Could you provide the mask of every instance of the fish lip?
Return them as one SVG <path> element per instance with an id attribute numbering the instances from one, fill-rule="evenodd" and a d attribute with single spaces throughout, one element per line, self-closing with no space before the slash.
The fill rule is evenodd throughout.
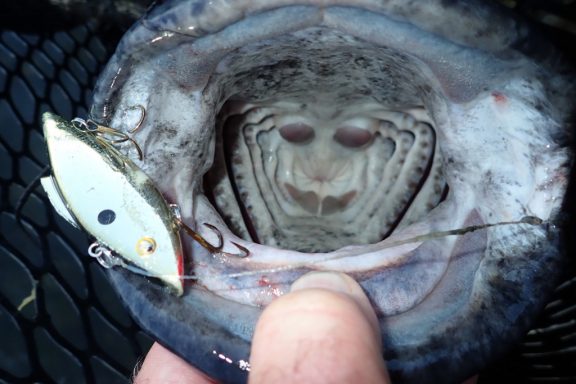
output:
<path id="1" fill-rule="evenodd" d="M 415 351 L 406 345 L 410 343 L 403 343 L 398 335 L 402 334 L 402 329 L 398 330 L 402 321 L 400 316 L 387 321 L 382 324 L 383 329 L 387 331 L 387 336 L 391 337 L 384 341 L 388 351 L 387 357 L 391 370 L 401 377 L 421 377 L 425 372 L 432 377 L 442 377 L 447 371 L 441 372 L 448 365 L 451 370 L 461 372 L 466 371 L 470 373 L 473 368 L 484 363 L 478 361 L 484 358 L 471 358 L 466 369 L 458 368 L 452 366 L 444 360 L 444 364 L 443 368 L 435 368 L 433 364 L 428 366 L 427 370 L 417 370 L 418 373 L 411 372 L 410 364 L 414 365 L 423 364 L 422 361 L 436 353 L 440 356 L 444 353 L 443 350 L 431 348 L 426 357 L 416 356 Z M 145 302 L 150 303 L 158 310 L 158 313 L 167 313 L 166 309 L 158 303 L 161 290 L 156 287 L 146 285 L 141 283 L 137 276 L 126 275 L 123 271 L 113 271 L 112 278 L 123 296 L 128 292 L 135 292 L 133 287 L 137 287 L 138 299 L 132 299 L 139 303 Z M 133 311 L 141 315 L 141 322 L 146 322 L 145 328 L 153 331 L 157 337 L 176 349 L 178 353 L 182 354 L 186 359 L 191 360 L 190 356 L 186 351 L 190 347 L 185 346 L 179 348 L 179 343 L 174 340 L 174 336 L 168 336 L 155 332 L 153 323 L 148 320 L 150 318 L 158 320 L 154 315 L 140 309 L 129 303 L 129 305 Z M 243 338 L 237 335 L 242 334 L 251 333 L 249 331 L 235 331 L 234 336 L 234 340 L 231 344 L 238 342 L 238 346 L 232 346 L 221 344 L 221 348 L 239 356 L 238 359 L 247 357 L 248 346 Z M 545 251 L 539 258 L 549 260 L 550 264 L 546 267 L 540 267 L 541 273 L 553 275 L 554 273 L 550 266 L 557 265 L 555 257 L 557 246 L 548 244 L 540 244 L 539 247 Z M 195 290 L 190 290 L 186 299 L 188 304 L 197 302 L 201 302 L 206 305 L 205 300 L 198 298 L 202 295 Z M 206 323 L 210 323 L 210 318 L 206 315 L 202 315 L 197 312 L 193 312 L 195 317 L 205 319 Z M 525 266 L 530 268 L 530 262 L 528 256 L 537 256 L 527 254 L 522 257 Z M 194 333 L 195 328 L 182 322 L 182 329 Z M 207 327 L 215 332 L 220 331 L 220 326 L 212 327 L 208 324 L 203 324 Z M 517 330 L 526 327 L 526 320 L 524 323 L 514 330 L 518 335 L 522 332 Z M 542 300 L 537 298 L 535 303 L 531 303 L 532 308 L 539 306 Z M 217 368 L 206 368 L 212 374 L 216 373 Z M 105 91 L 101 100 L 107 99 L 110 94 Z M 249 317 L 255 318 L 257 310 L 251 311 Z M 480 351 L 487 353 L 492 352 L 481 346 Z M 460 331 L 455 331 L 455 334 L 462 336 L 464 334 Z M 104 79 L 100 84 L 106 84 L 106 73 Z M 554 239 L 549 242 L 556 245 L 557 241 Z M 167 311 L 174 316 L 181 317 L 173 312 Z M 212 307 L 212 311 L 218 311 L 218 307 Z M 502 326 L 491 324 L 495 329 Z M 489 324 L 491 323 L 488 318 L 484 324 Z M 99 111 L 98 105 L 93 111 Z M 500 307 L 504 304 L 501 303 L 495 307 Z M 203 359 L 209 359 L 209 357 L 204 356 Z M 408 365 L 405 365 L 405 361 L 409 361 Z M 552 284 L 548 283 L 548 285 L 547 290 Z M 207 340 L 204 342 L 208 343 L 211 341 Z M 172 193 L 167 190 L 167 194 Z M 557 236 L 552 233 L 552 237 Z M 172 302 L 172 298 L 167 299 Z M 442 356 L 437 358 L 442 360 Z M 236 373 L 239 371 L 235 368 Z M 487 325 L 486 329 L 490 329 Z M 105 102 L 100 105 L 106 104 Z"/>

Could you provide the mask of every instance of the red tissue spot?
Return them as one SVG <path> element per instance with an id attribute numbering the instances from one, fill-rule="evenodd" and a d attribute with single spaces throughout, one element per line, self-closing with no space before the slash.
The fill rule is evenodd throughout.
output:
<path id="1" fill-rule="evenodd" d="M 265 275 L 263 275 L 258 281 L 258 285 L 262 287 L 268 287 L 270 284 L 270 282 L 267 276 Z"/>
<path id="2" fill-rule="evenodd" d="M 498 104 L 502 104 L 506 103 L 507 99 L 507 97 L 503 94 L 499 92 L 495 91 L 496 92 L 492 92 L 492 97 L 493 95 L 494 101 Z"/>
<path id="3" fill-rule="evenodd" d="M 258 281 L 258 285 L 267 289 L 265 291 L 264 289 L 266 295 L 274 297 L 278 297 L 282 295 L 282 293 L 277 283 L 272 283 L 266 275 L 263 275 Z"/>

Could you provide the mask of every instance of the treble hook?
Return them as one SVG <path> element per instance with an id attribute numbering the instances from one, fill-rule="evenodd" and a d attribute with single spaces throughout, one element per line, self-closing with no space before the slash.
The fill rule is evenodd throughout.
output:
<path id="1" fill-rule="evenodd" d="M 97 139 L 101 140 L 105 140 L 105 142 L 112 144 L 120 144 L 128 141 L 133 144 L 137 151 L 139 160 L 143 161 L 143 153 L 136 141 L 127 134 L 116 129 L 99 124 L 91 119 L 85 120 L 80 118 L 76 118 L 71 121 L 77 129 L 87 132 L 95 133 Z M 136 105 L 128 108 L 128 110 L 133 110 L 138 109 L 141 113 L 139 120 L 134 128 L 130 129 L 127 133 L 132 134 L 138 131 L 141 127 L 146 116 L 145 108 L 141 105 Z M 113 139 L 106 136 L 118 137 L 118 139 Z"/>
<path id="2" fill-rule="evenodd" d="M 141 105 L 138 105 L 140 104 L 129 107 L 128 110 L 132 110 L 139 109 L 141 113 L 141 114 L 140 118 L 135 127 L 128 131 L 131 135 L 137 132 L 141 127 L 143 123 L 146 116 L 146 112 L 145 108 Z"/>
<path id="3" fill-rule="evenodd" d="M 242 253 L 239 254 L 224 252 L 221 251 L 223 247 L 223 238 L 222 234 L 218 228 L 212 225 L 207 223 L 203 223 L 203 225 L 207 227 L 213 231 L 217 236 L 219 240 L 220 246 L 220 248 L 219 253 L 226 256 L 232 256 L 242 258 L 249 256 L 250 252 L 248 249 L 241 245 L 233 241 L 230 241 L 234 246 L 242 252 Z"/>
<path id="4" fill-rule="evenodd" d="M 239 244 L 235 242 L 231 241 L 231 243 L 239 249 L 241 253 L 237 253 L 222 252 L 223 248 L 224 242 L 222 234 L 219 229 L 212 225 L 207 223 L 203 223 L 203 225 L 209 228 L 217 235 L 218 239 L 218 245 L 213 245 L 209 243 L 206 239 L 196 232 L 181 220 L 177 218 L 177 222 L 180 227 L 190 236 L 203 247 L 213 254 L 218 254 L 226 256 L 244 258 L 250 256 L 250 251 L 246 248 Z"/>
<path id="5" fill-rule="evenodd" d="M 88 254 L 92 257 L 96 259 L 100 265 L 107 269 L 111 268 L 117 265 L 122 265 L 119 259 L 113 253 L 110 249 L 103 245 L 98 242 L 94 242 L 89 246 L 88 250 Z"/>

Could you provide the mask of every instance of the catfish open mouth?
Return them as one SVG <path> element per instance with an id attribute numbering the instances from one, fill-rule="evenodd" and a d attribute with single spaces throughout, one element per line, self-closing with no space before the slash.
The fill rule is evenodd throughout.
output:
<path id="1" fill-rule="evenodd" d="M 514 47 L 521 27 L 488 32 L 485 17 L 501 18 L 496 9 L 436 3 L 383 5 L 368 2 L 351 6 L 311 1 L 305 6 L 283 2 L 238 2 L 231 5 L 172 1 L 155 8 L 126 35 L 97 86 L 92 118 L 127 132 L 134 124 L 133 106 L 142 106 L 147 112 L 141 130 L 133 135 L 145 154 L 140 165 L 168 200 L 179 205 L 183 221 L 194 227 L 208 240 L 216 243 L 217 235 L 202 223 L 216 227 L 223 237 L 225 253 L 212 255 L 192 240 L 187 240 L 186 274 L 192 277 L 182 298 L 159 295 L 162 291 L 139 276 L 113 272 L 112 277 L 143 326 L 184 358 L 217 377 L 242 381 L 237 371 L 223 369 L 212 351 L 224 352 L 234 362 L 247 360 L 252 330 L 261 307 L 285 291 L 299 275 L 311 270 L 335 270 L 349 273 L 361 283 L 379 314 L 389 368 L 395 376 L 420 382 L 463 379 L 477 371 L 502 345 L 494 346 L 495 340 L 516 340 L 544 299 L 533 291 L 551 289 L 560 258 L 557 229 L 553 224 L 561 208 L 568 169 L 562 97 L 571 91 L 568 84 L 557 87 L 563 78 Z M 249 250 L 247 257 L 236 257 L 235 243 Z M 189 342 L 178 339 L 184 333 L 195 336 Z"/>

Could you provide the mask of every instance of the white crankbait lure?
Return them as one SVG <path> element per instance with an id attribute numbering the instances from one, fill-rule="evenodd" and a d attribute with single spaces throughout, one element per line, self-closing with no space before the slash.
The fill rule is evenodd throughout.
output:
<path id="1" fill-rule="evenodd" d="M 43 116 L 43 124 L 53 175 L 41 179 L 41 183 L 56 211 L 75 227 L 84 229 L 98 240 L 89 247 L 89 254 L 97 258 L 103 266 L 110 267 L 118 263 L 116 253 L 132 264 L 144 270 L 143 274 L 158 278 L 174 290 L 177 295 L 183 294 L 183 253 L 179 230 L 183 230 L 203 247 L 213 254 L 242 257 L 249 256 L 249 250 L 232 242 L 242 253 L 236 254 L 223 252 L 223 238 L 217 228 L 209 224 L 203 224 L 216 233 L 220 242 L 216 246 L 209 243 L 181 220 L 176 205 L 168 204 L 149 177 L 128 158 L 120 153 L 113 144 L 129 141 L 135 145 L 140 159 L 144 158 L 141 149 L 129 136 L 112 128 L 101 126 L 91 121 L 76 119 L 70 122 L 47 111 Z M 142 107 L 142 118 L 133 132 L 139 128 L 145 115 Z"/>
<path id="2" fill-rule="evenodd" d="M 52 176 L 44 177 L 41 181 L 50 201 L 58 213 L 74 226 L 82 228 L 94 236 L 103 245 L 172 287 L 179 296 L 183 291 L 182 277 L 183 267 L 182 245 L 180 240 L 178 221 L 170 207 L 150 179 L 129 159 L 123 156 L 110 145 L 96 138 L 93 134 L 83 131 L 70 122 L 49 112 L 43 115 L 44 133 L 52 167 Z"/>
<path id="3" fill-rule="evenodd" d="M 51 113 L 44 113 L 43 126 L 53 174 L 41 180 L 43 186 L 57 212 L 73 225 L 84 229 L 96 238 L 100 244 L 100 251 L 114 251 L 130 262 L 163 281 L 179 295 L 183 294 L 183 252 L 179 234 L 180 222 L 171 208 L 149 178 L 129 159 L 121 154 L 108 142 L 90 132 L 81 129 L 73 123 Z"/>

